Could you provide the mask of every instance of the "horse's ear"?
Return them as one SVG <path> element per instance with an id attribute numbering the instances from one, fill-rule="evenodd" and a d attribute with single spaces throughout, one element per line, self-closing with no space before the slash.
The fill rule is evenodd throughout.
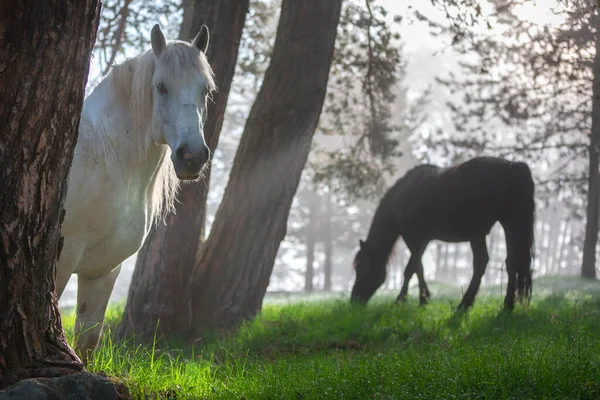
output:
<path id="1" fill-rule="evenodd" d="M 193 40 L 192 44 L 195 48 L 204 53 L 207 51 L 209 42 L 209 31 L 206 25 L 202 25 L 202 26 L 199 32 Z"/>
<path id="2" fill-rule="evenodd" d="M 153 53 L 158 59 L 166 48 L 166 40 L 158 24 L 157 24 L 152 28 L 151 35 L 151 42 Z"/>
<path id="3" fill-rule="evenodd" d="M 365 242 L 363 240 L 359 239 L 359 246 L 361 250 L 364 248 Z"/>

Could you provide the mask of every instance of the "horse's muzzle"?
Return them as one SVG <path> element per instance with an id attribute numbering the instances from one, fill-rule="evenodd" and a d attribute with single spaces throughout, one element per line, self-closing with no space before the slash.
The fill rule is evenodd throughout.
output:
<path id="1" fill-rule="evenodd" d="M 210 153 L 208 147 L 204 145 L 197 149 L 192 149 L 185 145 L 180 145 L 172 156 L 172 160 L 177 177 L 182 180 L 193 180 L 198 178 L 202 169 L 209 159 Z"/>

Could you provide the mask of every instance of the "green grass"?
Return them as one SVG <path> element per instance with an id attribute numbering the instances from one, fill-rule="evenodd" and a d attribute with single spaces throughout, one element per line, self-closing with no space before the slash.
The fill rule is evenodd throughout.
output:
<path id="1" fill-rule="evenodd" d="M 393 304 L 393 296 L 384 294 L 376 298 L 366 307 L 350 307 L 346 297 L 315 300 L 287 300 L 267 301 L 260 316 L 228 337 L 183 350 L 159 346 L 160 340 L 150 347 L 136 346 L 133 339 L 127 343 L 114 343 L 107 334 L 89 369 L 98 372 L 102 371 L 126 383 L 135 398 L 296 399 L 456 399 L 502 398 L 511 399 L 600 399 L 600 283 L 562 277 L 540 279 L 535 282 L 533 302 L 528 306 L 518 306 L 510 316 L 500 312 L 502 300 L 499 287 L 482 290 L 472 310 L 465 315 L 453 318 L 453 308 L 460 299 L 460 291 L 432 284 L 434 299 L 428 307 L 419 307 L 414 295 L 408 303 L 398 306 Z M 116 324 L 122 311 L 122 307 L 112 307 L 107 314 L 107 323 Z M 64 317 L 66 332 L 72 332 L 72 314 Z"/>

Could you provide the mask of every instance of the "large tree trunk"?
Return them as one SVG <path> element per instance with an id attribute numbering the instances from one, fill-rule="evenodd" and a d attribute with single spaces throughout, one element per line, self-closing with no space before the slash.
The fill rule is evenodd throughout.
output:
<path id="1" fill-rule="evenodd" d="M 260 90 L 250 113 L 239 145 L 223 200 L 217 212 L 210 236 L 202 248 L 184 300 L 181 304 L 189 313 L 178 313 L 180 320 L 178 326 L 164 326 L 161 321 L 161 333 L 182 332 L 180 328 L 187 327 L 189 334 L 220 328 L 233 328 L 259 312 L 280 243 L 285 235 L 288 215 L 310 148 L 325 96 L 342 0 L 315 1 L 311 0 L 283 0 L 273 53 Z"/>
<path id="2" fill-rule="evenodd" d="M 593 65 L 592 112 L 592 127 L 590 136 L 589 157 L 588 203 L 587 205 L 585 238 L 584 242 L 582 266 L 581 271 L 582 276 L 592 279 L 596 279 L 596 248 L 598 236 L 599 213 L 600 203 L 600 175 L 599 171 L 600 135 L 600 33 L 597 32 L 594 61 Z"/>
<path id="3" fill-rule="evenodd" d="M 166 224 L 160 224 L 151 231 L 139 253 L 129 292 L 122 325 L 123 331 L 127 333 L 134 331 L 143 334 L 154 330 L 159 319 L 162 326 L 170 326 L 175 315 L 181 312 L 181 295 L 184 291 L 194 268 L 197 250 L 203 238 L 206 215 L 206 205 L 211 169 L 207 169 L 201 182 L 182 185 L 177 197 L 179 202 L 176 206 L 176 214 L 167 216 Z M 200 29 L 203 22 L 210 28 L 210 42 L 207 56 L 215 73 L 215 77 L 218 89 L 208 107 L 208 117 L 204 127 L 205 138 L 209 148 L 214 151 L 218 143 L 231 84 L 234 74 L 239 45 L 249 6 L 249 0 L 184 0 L 184 15 L 179 39 L 191 40 Z"/>
<path id="4" fill-rule="evenodd" d="M 67 180 L 76 141 L 91 53 L 96 34 L 100 4 L 99 0 L 66 0 L 47 2 L 36 0 L 5 1 L 0 4 L 0 120 L 2 124 L 0 140 L 0 296 L 0 387 L 6 387 L 21 379 L 33 377 L 54 377 L 83 371 L 83 365 L 67 344 L 62 327 L 55 290 L 56 263 L 62 246 L 60 230 L 64 214 L 63 205 L 66 194 Z"/>

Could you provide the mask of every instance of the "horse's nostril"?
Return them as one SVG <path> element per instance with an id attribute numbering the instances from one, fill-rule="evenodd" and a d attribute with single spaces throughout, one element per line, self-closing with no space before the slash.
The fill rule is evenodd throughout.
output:
<path id="1" fill-rule="evenodd" d="M 183 146 L 179 146 L 176 151 L 176 157 L 179 159 L 184 159 L 185 157 L 185 153 L 187 149 L 187 146 L 185 145 L 181 145 Z"/>

